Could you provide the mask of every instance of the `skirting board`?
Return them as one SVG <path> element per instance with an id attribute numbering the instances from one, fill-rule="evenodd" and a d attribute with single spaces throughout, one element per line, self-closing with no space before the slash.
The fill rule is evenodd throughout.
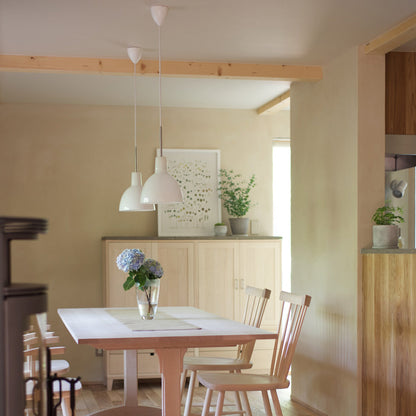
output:
<path id="1" fill-rule="evenodd" d="M 291 398 L 292 401 L 299 404 L 313 412 L 317 415 L 320 416 L 328 416 L 327 414 L 322 412 L 307 404 L 301 400 L 297 399 L 296 397 L 291 394 L 290 398 Z"/>

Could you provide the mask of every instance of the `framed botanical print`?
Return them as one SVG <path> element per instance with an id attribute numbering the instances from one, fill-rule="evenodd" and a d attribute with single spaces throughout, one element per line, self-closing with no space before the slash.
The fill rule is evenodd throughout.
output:
<path id="1" fill-rule="evenodd" d="M 190 149 L 163 149 L 163 155 L 167 158 L 169 174 L 173 176 L 180 185 L 183 197 L 183 203 L 173 204 L 158 204 L 158 236 L 213 236 L 215 223 L 221 222 L 221 202 L 218 196 L 218 178 L 220 166 L 220 150 Z"/>

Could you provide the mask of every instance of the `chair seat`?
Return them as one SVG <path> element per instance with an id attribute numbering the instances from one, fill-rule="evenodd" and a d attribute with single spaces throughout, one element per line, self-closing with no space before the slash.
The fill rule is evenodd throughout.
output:
<path id="1" fill-rule="evenodd" d="M 69 371 L 70 366 L 68 361 L 64 360 L 51 360 L 51 374 L 56 374 L 59 376 Z M 24 364 L 24 373 L 25 377 L 29 377 L 29 365 L 26 361 Z M 35 371 L 38 372 L 39 368 L 39 364 L 40 363 L 36 362 L 35 367 Z"/>
<path id="2" fill-rule="evenodd" d="M 226 370 L 228 371 L 233 370 L 244 369 L 248 369 L 252 367 L 252 363 L 236 359 L 231 358 L 217 357 L 185 357 L 183 367 L 185 370 L 196 371 L 215 371 Z"/>
<path id="3" fill-rule="evenodd" d="M 69 371 L 70 367 L 69 362 L 65 360 L 57 360 L 53 359 L 55 360 L 51 360 L 51 373 L 54 374 L 60 375 Z"/>
<path id="4" fill-rule="evenodd" d="M 26 382 L 26 397 L 27 401 L 32 399 L 32 395 L 34 383 L 32 380 L 30 380 Z M 70 384 L 64 381 L 61 383 L 62 389 L 62 393 L 63 397 L 64 397 L 70 393 Z M 59 381 L 55 380 L 53 384 L 54 398 L 58 398 L 59 396 Z M 80 381 L 78 381 L 75 385 L 75 391 L 76 393 L 80 391 L 82 389 L 82 385 Z"/>
<path id="5" fill-rule="evenodd" d="M 208 373 L 198 374 L 199 382 L 209 389 L 216 391 L 257 391 L 283 389 L 288 387 L 290 383 L 287 379 L 283 380 L 279 380 L 277 377 L 268 375 L 246 374 L 228 374 Z"/>

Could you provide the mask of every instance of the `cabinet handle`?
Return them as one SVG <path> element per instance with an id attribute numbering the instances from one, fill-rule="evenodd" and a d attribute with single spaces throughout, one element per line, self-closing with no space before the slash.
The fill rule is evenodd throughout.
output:
<path id="1" fill-rule="evenodd" d="M 239 289 L 239 281 L 238 279 L 234 279 L 234 289 L 237 290 Z"/>
<path id="2" fill-rule="evenodd" d="M 240 288 L 242 291 L 245 287 L 245 281 L 244 279 L 240 279 Z"/>

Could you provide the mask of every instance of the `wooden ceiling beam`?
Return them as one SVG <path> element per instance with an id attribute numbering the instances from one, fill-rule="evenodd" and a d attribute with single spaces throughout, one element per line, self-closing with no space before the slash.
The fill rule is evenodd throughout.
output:
<path id="1" fill-rule="evenodd" d="M 290 100 L 290 90 L 289 90 L 275 98 L 256 109 L 257 114 L 259 115 L 272 112 L 278 110 L 282 105 L 286 105 Z"/>
<path id="2" fill-rule="evenodd" d="M 297 81 L 301 80 L 308 81 L 316 81 L 322 79 L 322 68 L 318 66 L 286 65 L 260 64 L 232 63 L 190 62 L 168 61 L 162 61 L 162 72 L 163 76 L 183 77 L 229 78 L 242 79 L 277 80 Z M 132 75 L 132 64 L 128 59 L 92 58 L 70 57 L 27 56 L 15 55 L 0 55 L 0 71 L 14 72 L 75 73 L 107 74 Z M 137 66 L 137 74 L 142 75 L 155 76 L 158 72 L 158 60 L 141 60 Z"/>
<path id="3" fill-rule="evenodd" d="M 374 39 L 365 45 L 365 54 L 385 54 L 393 50 L 411 40 L 416 38 L 416 14 L 410 17 Z"/>

